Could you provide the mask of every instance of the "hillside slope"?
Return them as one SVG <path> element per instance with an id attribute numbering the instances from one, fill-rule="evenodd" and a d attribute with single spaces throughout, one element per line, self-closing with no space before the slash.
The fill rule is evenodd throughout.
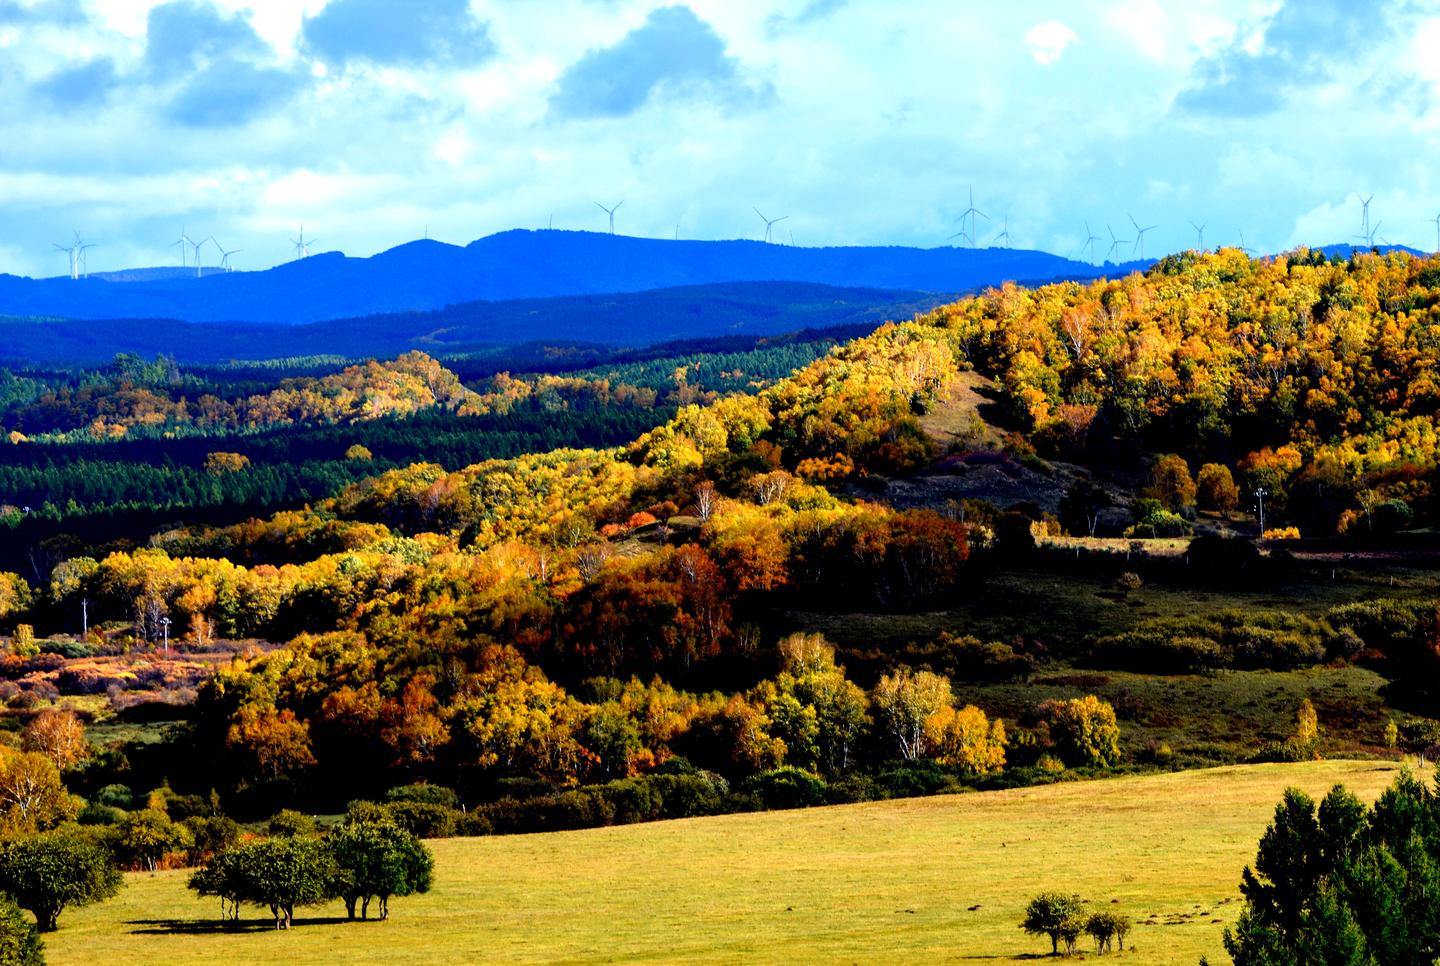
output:
<path id="1" fill-rule="evenodd" d="M 638 291 L 718 282 L 783 280 L 834 285 L 956 293 L 1004 281 L 1094 277 L 1102 268 L 1040 252 L 1005 249 L 866 247 L 802 248 L 749 241 L 672 241 L 583 232 L 514 230 L 482 238 L 462 248 L 433 241 L 414 241 L 364 259 L 329 252 L 262 271 L 175 277 L 164 271 L 114 274 L 130 280 L 0 277 L 0 315 L 80 318 L 173 318 L 191 322 L 246 321 L 293 324 L 387 312 L 435 309 L 461 302 Z"/>

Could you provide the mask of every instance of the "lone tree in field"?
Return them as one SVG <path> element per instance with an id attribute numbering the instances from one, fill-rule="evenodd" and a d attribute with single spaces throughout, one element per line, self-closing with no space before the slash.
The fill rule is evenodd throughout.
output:
<path id="1" fill-rule="evenodd" d="M 79 833 L 68 830 L 59 830 L 17 840 L 8 844 L 0 854 L 0 890 L 10 895 L 19 906 L 33 912 L 39 932 L 55 931 L 60 913 L 66 908 L 86 905 L 112 897 L 119 891 L 123 881 L 107 851 Z"/>
<path id="2" fill-rule="evenodd" d="M 358 902 L 361 918 L 367 919 L 371 899 L 378 900 L 379 919 L 388 919 L 388 901 L 393 896 L 403 896 L 430 891 L 433 871 L 433 857 L 430 851 L 416 836 L 389 821 L 360 821 L 347 824 L 331 833 L 327 841 L 338 867 L 335 891 L 345 903 L 348 918 L 354 919 Z"/>
<path id="3" fill-rule="evenodd" d="M 1061 940 L 1066 939 L 1068 952 L 1072 950 L 1074 942 L 1084 927 L 1082 901 L 1076 896 L 1052 892 L 1039 894 L 1027 906 L 1025 917 L 1020 926 L 1027 934 L 1048 937 L 1052 944 L 1052 956 L 1059 953 Z"/>

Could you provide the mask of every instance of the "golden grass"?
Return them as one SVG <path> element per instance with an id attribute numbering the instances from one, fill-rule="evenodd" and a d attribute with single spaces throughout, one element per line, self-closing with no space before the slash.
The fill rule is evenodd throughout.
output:
<path id="1" fill-rule="evenodd" d="M 1202 953 L 1224 962 L 1220 933 L 1239 912 L 1237 881 L 1285 786 L 1296 785 L 1318 796 L 1338 781 L 1371 798 L 1394 780 L 1395 763 L 1334 761 L 1296 765 L 1260 765 L 788 812 L 742 815 L 543 835 L 436 841 L 437 882 L 430 895 L 396 900 L 388 923 L 302 922 L 287 935 L 259 927 L 239 933 L 215 930 L 216 903 L 196 901 L 184 888 L 185 872 L 131 875 L 122 897 L 100 906 L 66 912 L 46 947 L 51 964 L 241 964 L 245 966 L 326 964 L 737 963 L 900 963 L 1029 958 L 1049 948 L 1016 928 L 1027 898 L 1043 889 L 1073 890 L 1102 905 L 1113 899 L 1138 922 L 1125 962 L 1195 964 Z M 339 916 L 339 905 L 308 911 L 311 919 Z"/>

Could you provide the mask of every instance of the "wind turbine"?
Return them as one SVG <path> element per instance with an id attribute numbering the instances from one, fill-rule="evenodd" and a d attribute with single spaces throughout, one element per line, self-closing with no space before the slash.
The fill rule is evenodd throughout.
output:
<path id="1" fill-rule="evenodd" d="M 1437 236 L 1436 252 L 1440 254 L 1440 214 L 1438 214 L 1433 220 L 1436 226 L 1436 238 Z"/>
<path id="2" fill-rule="evenodd" d="M 1107 251 L 1106 260 L 1109 261 L 1114 253 L 1124 244 L 1130 243 L 1130 240 L 1122 240 L 1117 238 L 1112 227 L 1107 224 L 1107 229 L 1112 239 L 1112 247 Z"/>
<path id="3" fill-rule="evenodd" d="M 1239 231 L 1240 242 L 1239 249 L 1243 254 L 1252 255 L 1256 254 L 1254 249 L 1246 247 L 1243 231 Z"/>
<path id="4" fill-rule="evenodd" d="M 89 243 L 84 243 L 77 230 L 75 236 L 75 261 L 73 277 L 78 278 L 82 276 L 88 278 L 88 260 L 85 252 L 96 245 Z"/>
<path id="5" fill-rule="evenodd" d="M 229 259 L 231 255 L 239 253 L 244 250 L 224 250 L 213 237 L 210 240 L 214 243 L 221 256 L 220 269 L 225 272 L 233 272 L 233 267 L 229 264 Z"/>
<path id="6" fill-rule="evenodd" d="M 1094 242 L 1102 240 L 1099 236 L 1094 235 L 1088 224 L 1088 221 L 1084 221 L 1087 237 L 1085 243 L 1082 247 L 1082 253 L 1088 249 L 1089 253 L 1089 261 L 1093 264 L 1095 260 L 1095 255 Z"/>
<path id="7" fill-rule="evenodd" d="M 1197 226 L 1193 221 L 1189 221 L 1190 225 L 1197 231 L 1197 251 L 1205 251 L 1203 236 L 1204 229 L 1208 225 L 1208 221 Z"/>
<path id="8" fill-rule="evenodd" d="M 179 247 L 182 255 L 182 268 L 187 267 L 188 263 L 186 259 L 186 246 L 188 242 L 188 237 L 186 228 L 182 226 L 182 231 L 179 239 L 167 247 Z"/>
<path id="9" fill-rule="evenodd" d="M 190 243 L 193 249 L 195 265 L 197 272 L 197 278 L 203 277 L 203 268 L 201 262 L 201 256 L 200 254 L 202 247 L 213 239 L 208 238 L 199 242 L 190 241 Z"/>
<path id="10" fill-rule="evenodd" d="M 765 223 L 765 229 L 764 242 L 768 244 L 772 239 L 772 229 L 773 225 L 781 221 L 788 219 L 788 215 L 773 219 L 768 218 L 756 208 L 752 208 L 756 213 Z"/>
<path id="11" fill-rule="evenodd" d="M 1155 225 L 1141 228 L 1132 216 L 1127 213 L 1127 216 L 1137 232 L 1137 236 L 1132 251 L 1132 255 L 1138 251 L 1140 258 L 1144 259 L 1144 234 L 1159 226 Z"/>
<path id="12" fill-rule="evenodd" d="M 969 185 L 969 207 L 957 220 L 962 223 L 962 231 L 953 237 L 967 237 L 972 247 L 976 246 L 977 233 L 975 220 L 975 216 L 984 217 L 987 221 L 991 220 L 987 215 L 974 206 L 973 191 L 973 185 Z M 968 216 L 970 220 L 970 231 L 966 235 L 963 223 Z"/>
<path id="13" fill-rule="evenodd" d="M 597 201 L 595 204 L 602 210 L 606 212 L 609 218 L 609 233 L 613 235 L 615 232 L 614 219 L 615 213 L 624 203 L 624 199 L 612 207 L 608 208 Z"/>
<path id="14" fill-rule="evenodd" d="M 1003 248 L 1011 248 L 1011 237 L 1008 231 L 1008 212 L 1003 219 L 1003 228 L 993 241 L 999 241 L 1004 240 Z"/>
<path id="15" fill-rule="evenodd" d="M 1357 199 L 1361 201 L 1362 205 L 1362 234 L 1356 237 L 1369 239 L 1372 235 L 1369 223 L 1369 206 L 1374 197 L 1373 192 L 1369 197 L 1362 196 L 1358 191 L 1354 193 Z"/>
<path id="16" fill-rule="evenodd" d="M 310 253 L 310 246 L 318 240 L 312 239 L 306 240 L 304 234 L 304 225 L 302 222 L 298 239 L 292 239 L 292 243 L 295 247 L 296 255 L 297 259 L 309 257 Z"/>
<path id="17" fill-rule="evenodd" d="M 69 269 L 69 274 L 72 279 L 78 278 L 77 259 L 77 247 L 73 245 L 69 246 L 62 245 L 58 243 L 53 243 L 54 248 L 59 251 L 66 253 L 68 257 Z"/>
<path id="18" fill-rule="evenodd" d="M 1374 227 L 1370 230 L 1367 240 L 1367 247 L 1371 248 L 1375 248 L 1375 238 L 1383 221 L 1381 222 L 1377 222 Z M 1382 244 L 1389 245 L 1382 237 Z"/>

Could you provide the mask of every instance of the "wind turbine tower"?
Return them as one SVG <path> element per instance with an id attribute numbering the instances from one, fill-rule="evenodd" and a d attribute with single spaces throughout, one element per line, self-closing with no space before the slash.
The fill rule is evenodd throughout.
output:
<path id="1" fill-rule="evenodd" d="M 204 245 L 213 240 L 208 238 L 199 242 L 190 242 L 193 249 L 195 266 L 197 271 L 197 278 L 203 277 L 203 270 L 201 262 L 201 250 Z"/>
<path id="2" fill-rule="evenodd" d="M 96 246 L 91 243 L 84 243 L 77 230 L 75 234 L 75 251 L 74 264 L 72 268 L 74 278 L 88 277 L 88 259 L 86 253 L 88 249 Z"/>
<path id="3" fill-rule="evenodd" d="M 186 256 L 186 247 L 189 242 L 186 229 L 182 226 L 182 231 L 179 239 L 175 242 L 171 243 L 169 247 L 179 247 L 181 252 L 182 260 L 182 268 L 188 267 L 188 262 Z"/>
<path id="4" fill-rule="evenodd" d="M 211 241 L 215 243 L 216 248 L 220 251 L 221 259 L 219 268 L 224 272 L 231 272 L 234 270 L 229 260 L 231 256 L 240 252 L 243 250 L 225 250 L 212 237 Z"/>
<path id="5" fill-rule="evenodd" d="M 302 223 L 298 238 L 292 240 L 292 244 L 294 245 L 297 259 L 309 257 L 310 253 L 310 246 L 316 243 L 316 239 L 311 239 L 307 240 L 304 235 L 304 224 Z"/>
<path id="6" fill-rule="evenodd" d="M 984 217 L 987 221 L 991 220 L 987 215 L 974 206 L 973 184 L 969 188 L 969 208 L 957 219 L 962 225 L 961 232 L 952 237 L 964 237 L 969 239 L 972 248 L 977 246 L 977 234 L 975 216 Z M 963 224 L 968 217 L 970 224 L 968 235 Z"/>
<path id="7" fill-rule="evenodd" d="M 607 213 L 609 221 L 609 234 L 615 234 L 615 213 L 624 203 L 623 198 L 622 201 L 609 208 L 598 202 L 594 203 L 603 211 Z"/>
<path id="8" fill-rule="evenodd" d="M 1432 220 L 1436 226 L 1436 253 L 1440 255 L 1440 213 Z"/>
<path id="9" fill-rule="evenodd" d="M 1357 238 L 1368 239 L 1374 236 L 1370 229 L 1369 210 L 1369 206 L 1374 197 L 1373 193 L 1367 197 L 1361 195 L 1358 191 L 1354 193 L 1357 199 L 1361 201 L 1362 205 L 1362 226 L 1361 233 Z"/>
<path id="10" fill-rule="evenodd" d="M 1011 237 L 1008 231 L 1008 212 L 1003 219 L 1003 226 L 1002 230 L 993 241 L 1003 241 L 1003 247 L 1008 249 L 1011 248 Z"/>
<path id="11" fill-rule="evenodd" d="M 1124 240 L 1118 239 L 1114 232 L 1112 227 L 1107 224 L 1107 229 L 1112 239 L 1112 245 L 1107 252 L 1106 259 L 1108 262 L 1114 254 L 1120 249 L 1123 244 L 1128 244 L 1132 240 Z"/>
<path id="12" fill-rule="evenodd" d="M 1132 216 L 1127 213 L 1127 215 L 1137 233 L 1137 237 L 1132 250 L 1132 255 L 1138 252 L 1141 259 L 1144 259 L 1144 235 L 1147 232 L 1159 226 L 1155 225 L 1141 228 Z"/>
<path id="13" fill-rule="evenodd" d="M 1203 234 L 1205 228 L 1208 224 L 1208 221 L 1197 226 L 1192 220 L 1189 224 L 1197 231 L 1197 251 L 1204 251 L 1205 249 Z"/>
<path id="14" fill-rule="evenodd" d="M 53 247 L 57 250 L 66 253 L 68 257 L 69 271 L 70 276 L 73 280 L 78 278 L 77 246 L 67 246 L 57 243 L 53 243 Z"/>
<path id="15" fill-rule="evenodd" d="M 1088 250 L 1090 263 L 1095 263 L 1095 242 L 1102 240 L 1099 236 L 1096 236 L 1090 228 L 1087 221 L 1085 221 L 1086 236 L 1086 241 L 1082 248 L 1082 252 Z"/>
<path id="16" fill-rule="evenodd" d="M 1242 253 L 1253 256 L 1255 254 L 1255 250 L 1246 246 L 1243 230 L 1239 232 L 1240 242 L 1239 249 Z"/>
<path id="17" fill-rule="evenodd" d="M 779 217 L 774 219 L 767 218 L 758 208 L 752 208 L 755 212 L 765 223 L 765 228 L 764 243 L 770 243 L 772 240 L 772 229 L 775 224 L 781 221 L 788 219 L 788 215 Z"/>

